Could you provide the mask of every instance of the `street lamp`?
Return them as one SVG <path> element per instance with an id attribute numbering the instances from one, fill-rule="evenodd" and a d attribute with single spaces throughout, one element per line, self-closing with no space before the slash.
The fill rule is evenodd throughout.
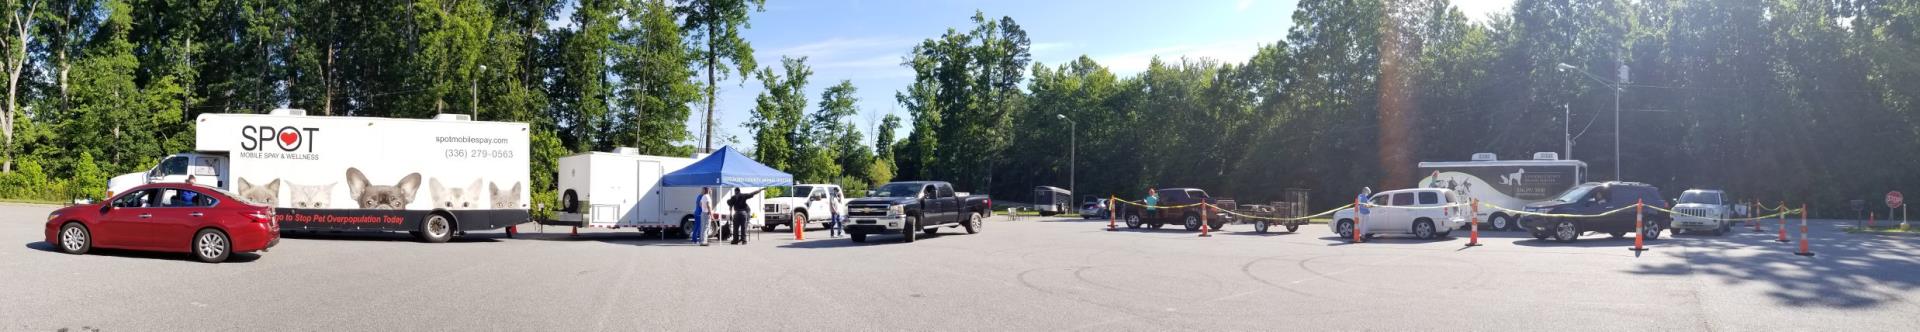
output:
<path id="1" fill-rule="evenodd" d="M 1069 122 L 1070 126 L 1070 176 L 1069 191 L 1077 193 L 1076 182 L 1075 178 L 1077 171 L 1077 123 L 1071 119 L 1061 114 L 1056 114 L 1056 118 Z"/>
<path id="2" fill-rule="evenodd" d="M 1570 70 L 1579 72 L 1586 75 L 1586 76 L 1607 86 L 1613 90 L 1615 94 L 1614 102 L 1615 110 L 1615 148 L 1616 152 L 1615 163 L 1615 181 L 1623 181 L 1621 174 L 1620 126 L 1620 99 L 1622 88 L 1618 83 L 1608 81 L 1598 76 L 1572 65 L 1564 63 L 1558 63 L 1557 68 L 1562 72 Z M 1621 65 L 1621 76 L 1623 82 L 1626 78 L 1626 65 Z"/>
<path id="3" fill-rule="evenodd" d="M 470 97 L 471 95 L 470 108 L 471 116 L 476 120 L 478 119 L 477 114 L 477 79 L 480 73 L 484 73 L 488 68 L 484 65 L 478 65 L 478 71 L 470 79 Z"/>

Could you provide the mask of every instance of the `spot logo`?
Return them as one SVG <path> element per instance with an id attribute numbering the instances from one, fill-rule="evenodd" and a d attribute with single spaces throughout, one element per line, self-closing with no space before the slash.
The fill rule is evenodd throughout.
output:
<path id="1" fill-rule="evenodd" d="M 285 126 L 281 127 L 263 126 L 244 126 L 242 130 L 241 148 L 246 151 L 257 151 L 265 149 L 270 144 L 275 146 L 282 151 L 289 152 L 302 151 L 310 153 L 313 151 L 313 140 L 319 128 Z"/>

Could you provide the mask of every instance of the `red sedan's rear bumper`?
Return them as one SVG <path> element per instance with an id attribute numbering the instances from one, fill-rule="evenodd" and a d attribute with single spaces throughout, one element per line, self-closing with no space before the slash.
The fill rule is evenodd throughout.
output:
<path id="1" fill-rule="evenodd" d="M 264 250 L 270 248 L 278 243 L 280 237 L 278 232 L 270 229 L 268 225 L 255 223 L 242 227 L 238 227 L 228 230 L 229 236 L 233 242 L 233 252 L 252 252 Z"/>

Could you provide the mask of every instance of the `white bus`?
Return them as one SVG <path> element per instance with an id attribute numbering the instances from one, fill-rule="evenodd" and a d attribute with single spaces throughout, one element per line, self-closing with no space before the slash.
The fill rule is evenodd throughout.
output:
<path id="1" fill-rule="evenodd" d="M 1422 162 L 1418 164 L 1420 172 L 1429 174 L 1418 182 L 1419 187 L 1452 189 L 1466 197 L 1511 210 L 1522 210 L 1528 204 L 1551 199 L 1555 195 L 1583 182 L 1587 166 L 1584 162 L 1576 160 L 1560 160 L 1555 152 L 1534 153 L 1532 160 L 1500 160 L 1492 153 L 1475 153 L 1470 161 Z M 1497 209 L 1481 207 L 1477 215 L 1488 230 L 1519 230 L 1516 216 Z"/>

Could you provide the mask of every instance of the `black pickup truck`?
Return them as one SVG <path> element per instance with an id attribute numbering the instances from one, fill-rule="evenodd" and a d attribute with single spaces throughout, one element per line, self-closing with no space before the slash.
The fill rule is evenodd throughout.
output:
<path id="1" fill-rule="evenodd" d="M 950 183 L 933 181 L 891 182 L 872 190 L 867 197 L 847 202 L 849 212 L 845 230 L 854 242 L 865 242 L 869 234 L 902 234 L 905 242 L 914 242 L 920 231 L 930 235 L 938 232 L 941 227 L 964 227 L 968 234 L 976 234 L 983 225 L 983 219 L 991 215 L 991 199 L 985 195 L 975 196 L 955 192 Z"/>

